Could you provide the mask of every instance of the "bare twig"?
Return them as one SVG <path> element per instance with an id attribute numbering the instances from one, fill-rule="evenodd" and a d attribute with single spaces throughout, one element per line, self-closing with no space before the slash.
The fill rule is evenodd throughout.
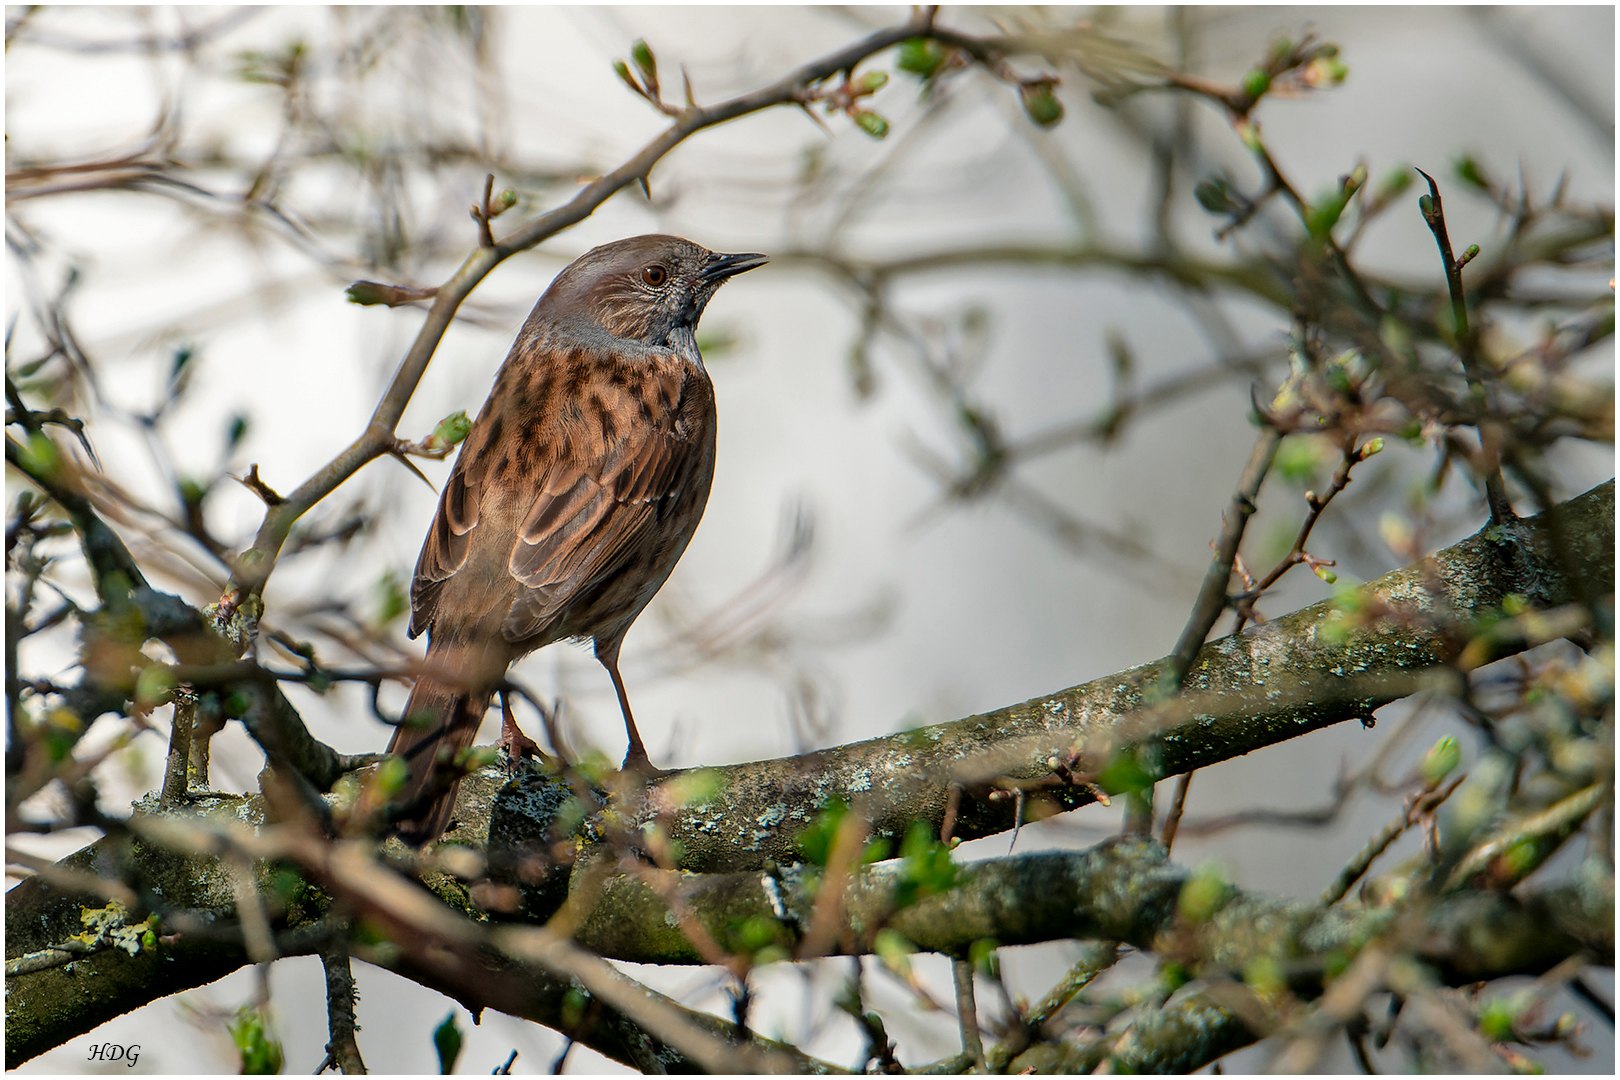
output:
<path id="1" fill-rule="evenodd" d="M 979 1029 L 974 982 L 974 966 L 970 960 L 952 959 L 952 971 L 956 1000 L 956 1007 L 964 1055 L 970 1056 L 974 1063 L 974 1071 L 982 1074 L 987 1072 L 985 1053 Z"/>

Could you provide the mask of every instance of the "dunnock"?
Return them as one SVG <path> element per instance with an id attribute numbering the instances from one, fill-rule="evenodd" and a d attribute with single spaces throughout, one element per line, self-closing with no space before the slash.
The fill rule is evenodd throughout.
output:
<path id="1" fill-rule="evenodd" d="M 453 467 L 420 554 L 412 584 L 410 636 L 429 633 L 427 659 L 388 749 L 409 761 L 409 778 L 400 798 L 418 802 L 435 781 L 435 767 L 471 744 L 495 689 L 515 659 L 561 638 L 590 639 L 617 692 L 629 739 L 625 767 L 655 776 L 633 718 L 617 662 L 626 631 L 673 570 L 703 515 L 714 471 L 716 430 L 715 399 L 694 335 L 706 303 L 728 278 L 764 264 L 763 254 L 716 254 L 677 236 L 645 235 L 598 246 L 569 265 L 552 283 L 526 320 Z M 398 829 L 412 843 L 433 840 L 448 827 L 455 794 L 454 784 Z"/>

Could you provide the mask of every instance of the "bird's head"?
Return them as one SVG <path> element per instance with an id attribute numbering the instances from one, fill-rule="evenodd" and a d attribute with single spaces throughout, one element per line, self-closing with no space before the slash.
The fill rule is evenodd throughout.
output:
<path id="1" fill-rule="evenodd" d="M 755 253 L 719 254 L 677 236 L 642 235 L 596 247 L 572 263 L 557 276 L 535 309 L 535 316 L 575 332 L 606 331 L 611 337 L 636 341 L 647 346 L 677 348 L 692 344 L 695 327 L 708 301 L 728 278 L 764 264 L 767 256 Z"/>

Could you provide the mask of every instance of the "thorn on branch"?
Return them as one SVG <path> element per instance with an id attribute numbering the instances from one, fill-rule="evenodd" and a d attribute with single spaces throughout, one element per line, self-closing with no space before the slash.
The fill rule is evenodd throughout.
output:
<path id="1" fill-rule="evenodd" d="M 231 477 L 258 496 L 268 507 L 275 507 L 281 505 L 285 500 L 282 496 L 267 485 L 259 476 L 257 464 L 250 464 L 249 471 L 245 477 Z"/>

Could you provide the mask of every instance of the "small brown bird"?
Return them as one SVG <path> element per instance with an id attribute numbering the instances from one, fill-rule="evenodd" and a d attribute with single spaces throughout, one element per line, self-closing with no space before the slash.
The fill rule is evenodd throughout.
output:
<path id="1" fill-rule="evenodd" d="M 526 320 L 453 467 L 420 554 L 412 585 L 411 636 L 429 633 L 428 654 L 388 751 L 406 756 L 411 771 L 400 798 L 414 800 L 434 782 L 435 767 L 471 744 L 496 687 L 517 658 L 561 638 L 594 639 L 595 654 L 611 676 L 626 725 L 629 746 L 623 767 L 655 775 L 631 712 L 617 661 L 628 628 L 668 577 L 699 524 L 710 491 L 717 445 L 715 399 L 694 335 L 705 306 L 726 279 L 764 264 L 763 254 L 716 254 L 677 236 L 645 235 L 598 246 L 569 265 L 552 283 Z M 411 843 L 432 841 L 449 825 L 455 794 L 453 786 L 398 830 Z"/>

